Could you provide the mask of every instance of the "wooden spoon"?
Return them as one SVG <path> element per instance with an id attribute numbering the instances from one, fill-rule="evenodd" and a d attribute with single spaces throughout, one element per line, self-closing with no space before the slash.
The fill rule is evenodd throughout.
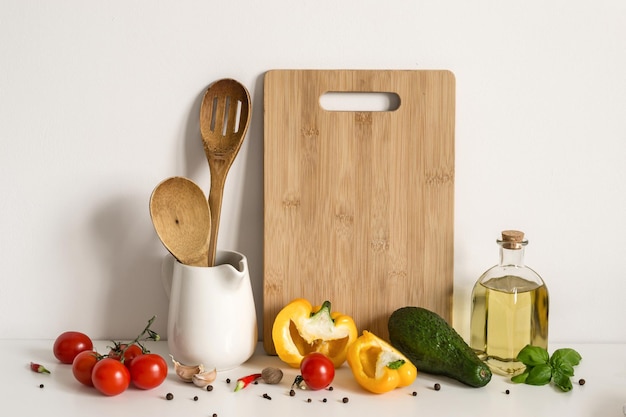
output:
<path id="1" fill-rule="evenodd" d="M 214 265 L 224 186 L 227 174 L 240 148 L 245 136 L 251 116 L 251 100 L 248 90 L 240 83 L 232 79 L 222 79 L 211 84 L 206 91 L 201 105 L 200 116 L 200 125 L 204 148 L 211 174 L 211 186 L 209 196 L 209 203 L 211 214 L 211 235 L 209 241 L 209 267 Z"/>
<path id="2" fill-rule="evenodd" d="M 150 200 L 150 214 L 155 229 L 162 243 L 177 260 L 183 264 L 195 266 L 208 266 L 208 241 L 211 229 L 210 210 L 204 192 L 191 180 L 181 177 L 172 177 L 158 184 L 152 193 Z"/>

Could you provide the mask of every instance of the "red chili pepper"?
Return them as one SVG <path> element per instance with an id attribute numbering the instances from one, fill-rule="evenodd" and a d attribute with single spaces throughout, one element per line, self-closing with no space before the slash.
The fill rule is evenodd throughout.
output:
<path id="1" fill-rule="evenodd" d="M 31 361 L 30 366 L 31 370 L 38 373 L 43 373 L 50 374 L 50 371 L 48 370 L 42 365 L 32 362 Z"/>
<path id="2" fill-rule="evenodd" d="M 237 382 L 236 386 L 234 390 L 236 392 L 244 388 L 249 385 L 249 384 L 262 377 L 262 373 L 256 373 L 238 379 Z"/>

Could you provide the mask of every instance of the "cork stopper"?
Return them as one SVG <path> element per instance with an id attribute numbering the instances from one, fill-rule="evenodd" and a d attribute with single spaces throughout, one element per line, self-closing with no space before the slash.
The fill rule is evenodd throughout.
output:
<path id="1" fill-rule="evenodd" d="M 506 249 L 520 249 L 528 243 L 527 240 L 524 240 L 524 233 L 520 231 L 514 230 L 506 230 L 502 232 L 502 240 L 498 242 Z"/>

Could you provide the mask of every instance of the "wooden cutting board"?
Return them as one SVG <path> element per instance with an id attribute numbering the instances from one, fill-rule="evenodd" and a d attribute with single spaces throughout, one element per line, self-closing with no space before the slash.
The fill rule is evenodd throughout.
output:
<path id="1" fill-rule="evenodd" d="M 420 306 L 433 310 L 451 323 L 453 282 L 453 242 L 455 91 L 454 74 L 444 70 L 273 70 L 264 74 L 264 347 L 267 353 L 275 354 L 271 333 L 275 315 L 294 298 L 305 298 L 317 306 L 329 299 L 333 310 L 353 316 L 360 334 L 364 329 L 388 340 L 387 319 L 394 310 L 407 305 Z M 400 99 L 400 106 L 394 111 L 329 111 L 320 106 L 320 97 L 327 92 L 359 92 L 396 93 Z"/>

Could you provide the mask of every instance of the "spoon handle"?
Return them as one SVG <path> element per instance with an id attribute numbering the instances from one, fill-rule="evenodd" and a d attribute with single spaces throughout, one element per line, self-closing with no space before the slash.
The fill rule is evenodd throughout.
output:
<path id="1" fill-rule="evenodd" d="M 210 267 L 214 266 L 217 246 L 217 239 L 218 235 L 222 204 L 225 181 L 225 175 L 219 175 L 215 172 L 211 172 L 211 186 L 208 201 L 211 218 L 211 228 L 209 238 L 208 261 L 208 266 Z"/>

